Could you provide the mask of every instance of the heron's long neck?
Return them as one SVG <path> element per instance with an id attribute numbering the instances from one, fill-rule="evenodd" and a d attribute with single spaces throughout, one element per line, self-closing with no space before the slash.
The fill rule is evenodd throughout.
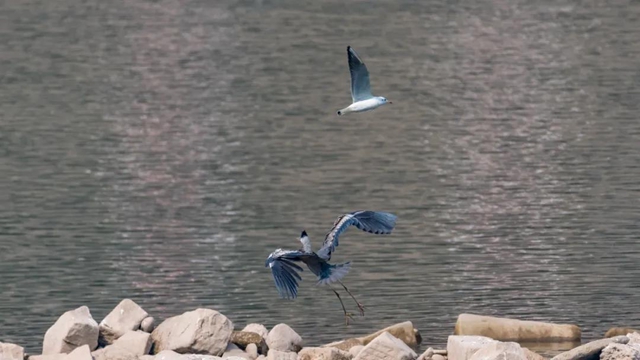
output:
<path id="1" fill-rule="evenodd" d="M 300 238 L 300 240 L 302 243 L 303 247 L 303 251 L 307 253 L 311 253 L 312 251 L 311 245 L 309 237 L 302 237 L 304 238 Z"/>

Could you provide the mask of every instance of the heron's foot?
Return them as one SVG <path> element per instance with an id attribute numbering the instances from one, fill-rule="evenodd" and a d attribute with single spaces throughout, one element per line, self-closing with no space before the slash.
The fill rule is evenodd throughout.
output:
<path id="1" fill-rule="evenodd" d="M 353 320 L 353 315 L 351 313 L 345 312 L 345 322 L 347 326 L 349 325 L 349 321 L 350 319 Z"/>
<path id="2" fill-rule="evenodd" d="M 365 311 L 365 307 L 361 303 L 357 302 L 357 304 L 360 314 L 360 316 L 364 316 Z"/>

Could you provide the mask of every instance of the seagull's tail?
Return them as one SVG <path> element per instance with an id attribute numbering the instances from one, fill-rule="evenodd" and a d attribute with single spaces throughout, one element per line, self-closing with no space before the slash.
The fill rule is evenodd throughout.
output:
<path id="1" fill-rule="evenodd" d="M 316 285 L 322 285 L 334 283 L 340 280 L 346 276 L 349 271 L 351 267 L 351 262 L 347 262 L 342 264 L 332 265 L 325 262 L 322 266 L 322 275 Z"/>

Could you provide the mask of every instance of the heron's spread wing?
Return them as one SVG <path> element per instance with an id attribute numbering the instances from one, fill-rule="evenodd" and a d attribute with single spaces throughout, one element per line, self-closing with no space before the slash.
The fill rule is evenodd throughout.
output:
<path id="1" fill-rule="evenodd" d="M 339 244 L 339 236 L 350 226 L 354 226 L 361 230 L 376 234 L 389 234 L 395 226 L 397 217 L 391 213 L 372 211 L 358 211 L 340 216 L 335 222 L 332 229 L 327 234 L 321 248 L 317 253 L 319 257 L 327 261 L 330 260 L 332 253 Z"/>
<path id="2" fill-rule="evenodd" d="M 295 250 L 286 250 L 278 249 L 269 255 L 265 265 L 266 266 L 270 267 L 278 293 L 282 298 L 293 299 L 297 298 L 298 281 L 302 279 L 298 273 L 304 270 L 294 262 L 302 261 L 303 252 Z"/>
<path id="3" fill-rule="evenodd" d="M 369 73 L 365 65 L 352 48 L 349 46 L 347 47 L 349 70 L 350 68 L 351 82 L 351 89 L 352 99 L 354 103 L 358 101 L 365 100 L 373 97 L 370 87 Z"/>

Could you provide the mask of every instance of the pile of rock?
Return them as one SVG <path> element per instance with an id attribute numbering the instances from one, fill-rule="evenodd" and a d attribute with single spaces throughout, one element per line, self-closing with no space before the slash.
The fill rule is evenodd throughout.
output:
<path id="1" fill-rule="evenodd" d="M 303 339 L 287 324 L 278 324 L 270 330 L 260 324 L 250 324 L 240 331 L 234 331 L 233 323 L 223 314 L 211 309 L 197 309 L 167 319 L 154 328 L 154 319 L 131 299 L 124 299 L 98 324 L 93 318 L 88 308 L 84 306 L 64 313 L 44 335 L 42 355 L 26 355 L 23 348 L 14 344 L 0 343 L 0 360 L 216 360 L 220 359 L 243 360 L 414 360 L 418 357 L 414 350 L 421 342 L 420 334 L 410 322 L 401 323 L 367 336 L 321 347 L 303 347 Z"/>

